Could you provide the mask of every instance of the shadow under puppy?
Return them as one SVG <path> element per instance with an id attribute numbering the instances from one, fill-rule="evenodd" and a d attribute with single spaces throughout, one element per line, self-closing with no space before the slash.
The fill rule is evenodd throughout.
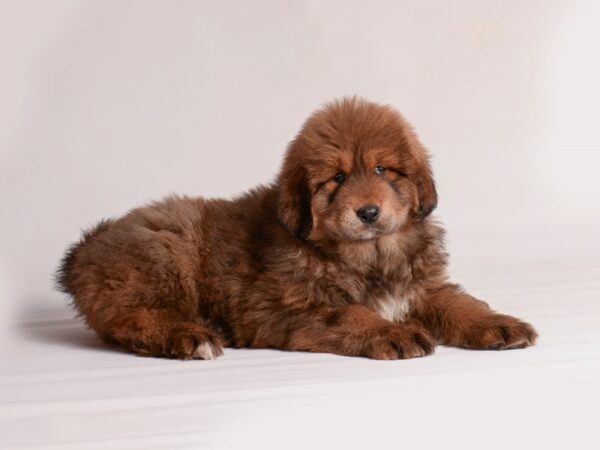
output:
<path id="1" fill-rule="evenodd" d="M 513 349 L 534 344 L 537 334 L 529 324 L 494 311 L 447 280 L 447 256 L 443 247 L 443 229 L 429 217 L 438 200 L 426 151 L 406 121 L 394 109 L 357 98 L 346 98 L 329 104 L 311 115 L 289 147 L 276 182 L 258 187 L 233 200 L 173 197 L 133 210 L 119 219 L 102 221 L 67 251 L 56 278 L 61 288 L 72 296 L 77 311 L 102 339 L 122 346 L 139 355 L 211 359 L 221 355 L 223 346 L 266 348 L 318 352 L 383 359 L 420 357 L 433 352 L 436 343 L 474 349 Z"/>

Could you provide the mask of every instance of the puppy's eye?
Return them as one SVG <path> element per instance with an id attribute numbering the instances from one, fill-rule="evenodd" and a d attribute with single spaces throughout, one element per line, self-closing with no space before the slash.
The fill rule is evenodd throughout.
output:
<path id="1" fill-rule="evenodd" d="M 346 177 L 344 173 L 340 172 L 333 177 L 334 182 L 341 183 L 345 180 Z"/>
<path id="2" fill-rule="evenodd" d="M 385 167 L 379 165 L 375 167 L 375 173 L 378 175 L 382 175 L 385 171 L 386 170 Z"/>

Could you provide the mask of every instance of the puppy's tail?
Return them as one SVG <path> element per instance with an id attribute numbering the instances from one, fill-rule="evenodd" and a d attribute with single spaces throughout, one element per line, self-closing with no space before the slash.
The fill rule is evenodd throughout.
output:
<path id="1" fill-rule="evenodd" d="M 101 221 L 93 227 L 83 232 L 79 241 L 69 246 L 63 257 L 55 274 L 54 278 L 56 289 L 63 292 L 74 296 L 73 284 L 74 278 L 74 271 L 76 264 L 78 254 L 84 245 L 108 229 L 112 225 L 113 221 L 109 219 Z"/>

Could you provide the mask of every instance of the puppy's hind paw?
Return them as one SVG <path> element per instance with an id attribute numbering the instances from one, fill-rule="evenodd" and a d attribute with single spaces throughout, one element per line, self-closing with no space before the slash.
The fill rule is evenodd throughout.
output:
<path id="1" fill-rule="evenodd" d="M 196 348 L 193 354 L 193 358 L 208 360 L 214 359 L 223 354 L 223 351 L 221 347 L 207 341 L 199 344 Z"/>
<path id="2" fill-rule="evenodd" d="M 209 330 L 199 325 L 190 325 L 181 328 L 171 334 L 168 345 L 168 355 L 173 358 L 186 360 L 193 359 L 197 359 L 212 360 L 223 354 L 222 344 L 218 337 Z"/>

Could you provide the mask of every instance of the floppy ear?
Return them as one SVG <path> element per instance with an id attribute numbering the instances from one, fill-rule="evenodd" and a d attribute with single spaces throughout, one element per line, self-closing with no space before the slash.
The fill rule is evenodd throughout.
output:
<path id="1" fill-rule="evenodd" d="M 418 198 L 418 204 L 419 202 L 417 213 L 420 218 L 423 219 L 429 215 L 437 207 L 437 193 L 428 158 L 425 158 L 425 162 L 420 164 L 415 175 L 415 180 L 414 181 L 417 188 Z"/>
<path id="2" fill-rule="evenodd" d="M 413 166 L 409 177 L 416 187 L 418 199 L 418 205 L 415 205 L 415 214 L 421 219 L 425 218 L 436 208 L 438 199 L 434 180 L 430 164 L 428 152 L 418 139 L 412 128 L 406 126 L 406 144 L 413 158 Z"/>
<path id="3" fill-rule="evenodd" d="M 307 238 L 312 228 L 311 201 L 310 191 L 308 186 L 305 168 L 302 166 L 295 155 L 299 152 L 298 147 L 299 143 L 295 141 L 290 146 L 283 164 L 278 180 L 278 216 L 280 221 L 291 234 L 299 238 L 303 239 Z"/>

